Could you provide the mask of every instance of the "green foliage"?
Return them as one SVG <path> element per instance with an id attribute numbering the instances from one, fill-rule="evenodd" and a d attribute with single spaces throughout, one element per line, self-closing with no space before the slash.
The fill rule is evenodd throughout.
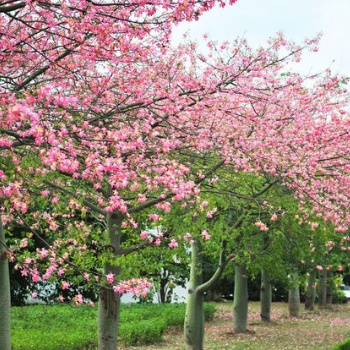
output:
<path id="1" fill-rule="evenodd" d="M 95 349 L 97 345 L 97 308 L 85 306 L 78 307 L 66 305 L 35 305 L 23 307 L 12 307 L 12 350 L 58 350 L 62 349 L 79 350 Z M 186 304 L 133 304 L 123 305 L 120 317 L 120 342 L 127 346 L 155 343 L 161 340 L 164 334 L 169 327 L 183 328 Z M 212 320 L 215 312 L 215 306 L 211 304 L 204 304 L 206 322 Z"/>
<path id="2" fill-rule="evenodd" d="M 342 304 L 347 303 L 348 299 L 347 298 L 342 290 L 338 288 L 334 288 L 333 291 L 332 300 L 333 304 Z"/>
<path id="3" fill-rule="evenodd" d="M 71 349 L 71 350 L 86 349 L 90 349 L 96 345 L 97 334 L 96 329 L 96 310 L 90 307 L 76 307 L 64 305 L 35 305 L 37 306 L 19 307 L 12 307 L 12 320 L 11 324 L 12 330 L 12 350 L 27 350 L 31 349 L 40 350 Z"/>
<path id="4" fill-rule="evenodd" d="M 150 318 L 152 319 L 143 320 L 127 323 L 121 323 L 120 328 L 121 338 L 121 342 L 125 345 L 129 346 L 145 344 L 151 344 L 157 342 L 161 340 L 164 333 L 168 327 L 166 320 L 162 318 Z"/>
<path id="5" fill-rule="evenodd" d="M 338 344 L 331 349 L 334 350 L 350 350 L 350 338 L 347 339 L 341 343 Z"/>

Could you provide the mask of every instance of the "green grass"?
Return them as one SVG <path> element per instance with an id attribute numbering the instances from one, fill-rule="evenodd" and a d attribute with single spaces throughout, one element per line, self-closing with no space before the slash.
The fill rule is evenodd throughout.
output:
<path id="1" fill-rule="evenodd" d="M 206 304 L 207 319 L 213 318 L 213 308 L 217 309 L 212 322 L 206 323 L 205 342 L 205 350 L 293 350 L 297 349 L 310 350 L 330 350 L 337 344 L 350 337 L 350 303 L 339 305 L 335 305 L 330 309 L 311 312 L 302 311 L 298 319 L 288 317 L 288 305 L 284 303 L 272 303 L 272 323 L 266 324 L 260 320 L 260 307 L 258 302 L 249 302 L 248 334 L 233 334 L 232 317 L 232 303 Z M 30 349 L 41 350 L 95 350 L 97 346 L 97 308 L 92 308 L 87 306 L 77 307 L 66 305 L 56 305 L 50 306 L 37 305 L 39 306 L 17 307 L 12 309 L 12 336 L 13 350 L 26 350 Z M 185 304 L 166 305 L 152 304 L 123 305 L 121 313 L 120 336 L 119 350 L 184 350 L 183 321 L 185 309 Z M 345 350 L 350 350 L 349 341 L 334 349 Z"/>
<path id="2" fill-rule="evenodd" d="M 12 334 L 12 350 L 27 350 L 31 349 L 40 350 L 71 349 L 69 350 L 91 349 L 95 347 L 97 343 L 96 323 L 97 311 L 95 308 L 83 306 L 78 308 L 66 305 L 35 305 L 23 307 L 12 307 L 12 320 L 11 324 Z"/>
<path id="3" fill-rule="evenodd" d="M 80 350 L 97 349 L 97 307 L 85 306 L 78 307 L 60 304 L 61 305 L 37 305 L 22 307 L 13 307 L 11 324 L 12 332 L 12 350 L 19 350 L 59 350 L 63 349 L 72 350 Z M 120 343 L 125 346 L 156 343 L 162 340 L 165 333 L 170 327 L 181 330 L 184 322 L 185 304 L 131 304 L 122 306 L 120 318 Z M 205 310 L 206 320 L 212 320 L 215 308 L 212 304 L 205 304 Z"/>

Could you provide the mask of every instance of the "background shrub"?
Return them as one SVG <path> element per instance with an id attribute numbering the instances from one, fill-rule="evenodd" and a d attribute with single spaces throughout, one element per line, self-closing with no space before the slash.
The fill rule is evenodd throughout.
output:
<path id="1" fill-rule="evenodd" d="M 35 305 L 20 307 L 11 307 L 12 317 L 11 323 L 12 331 L 12 350 L 59 350 L 63 349 L 76 350 L 84 350 L 97 349 L 97 308 L 85 305 L 78 307 L 70 305 L 58 304 L 60 305 Z M 122 344 L 129 346 L 155 343 L 162 340 L 164 334 L 169 327 L 177 327 L 183 330 L 186 304 L 126 304 L 121 307 L 119 338 Z M 213 320 L 216 305 L 204 303 L 205 321 Z"/>
<path id="2" fill-rule="evenodd" d="M 338 344 L 331 349 L 334 350 L 350 350 L 350 338 L 347 339 L 341 343 Z"/>

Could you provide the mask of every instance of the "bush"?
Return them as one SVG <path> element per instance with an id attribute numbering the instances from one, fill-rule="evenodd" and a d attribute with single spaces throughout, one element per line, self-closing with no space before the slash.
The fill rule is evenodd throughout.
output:
<path id="1" fill-rule="evenodd" d="M 334 304 L 342 304 L 347 303 L 348 300 L 344 293 L 341 289 L 335 288 L 333 289 L 332 302 Z"/>
<path id="2" fill-rule="evenodd" d="M 208 322 L 213 320 L 215 312 L 216 312 L 216 308 L 214 304 L 209 304 L 205 303 L 204 306 L 204 313 L 205 321 Z"/>
<path id="3" fill-rule="evenodd" d="M 97 348 L 97 307 L 79 306 L 61 305 L 36 305 L 12 308 L 12 350 L 59 350 L 63 349 L 76 350 L 88 350 Z M 183 328 L 186 304 L 133 304 L 125 305 L 121 308 L 119 336 L 122 344 L 128 346 L 148 344 L 160 341 L 168 328 L 173 327 Z M 209 321 L 213 319 L 215 311 L 215 305 L 204 303 L 205 320 Z"/>
<path id="4" fill-rule="evenodd" d="M 164 319 L 160 318 L 152 318 L 152 319 L 137 321 L 129 323 L 125 323 L 120 325 L 120 335 L 121 341 L 124 345 L 129 346 L 148 344 L 155 343 L 161 341 L 164 334 L 168 327 L 167 323 Z"/>
<path id="5" fill-rule="evenodd" d="M 347 339 L 341 343 L 338 344 L 333 347 L 332 350 L 350 350 L 350 338 Z"/>

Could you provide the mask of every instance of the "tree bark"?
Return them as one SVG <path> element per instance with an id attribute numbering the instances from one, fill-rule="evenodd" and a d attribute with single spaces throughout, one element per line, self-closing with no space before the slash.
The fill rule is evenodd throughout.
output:
<path id="1" fill-rule="evenodd" d="M 9 269 L 8 261 L 7 256 L 7 250 L 5 244 L 5 236 L 4 232 L 0 212 L 0 350 L 11 350 L 11 333 L 10 326 L 11 304 L 10 290 Z"/>
<path id="2" fill-rule="evenodd" d="M 305 303 L 305 310 L 312 311 L 314 310 L 314 308 L 316 293 L 315 285 L 316 279 L 316 270 L 312 270 L 308 278 L 308 282 L 306 290 Z"/>
<path id="3" fill-rule="evenodd" d="M 116 350 L 118 346 L 118 333 L 119 327 L 120 305 L 120 295 L 116 293 L 108 286 L 104 287 L 101 287 L 99 294 L 98 313 L 98 350 Z M 117 256 L 120 248 L 120 233 L 122 217 L 115 213 L 107 213 L 108 248 L 113 250 L 115 256 Z M 107 264 L 104 268 L 105 274 L 113 273 L 116 281 L 118 276 L 120 275 L 120 269 L 121 268 Z"/>
<path id="4" fill-rule="evenodd" d="M 319 277 L 318 292 L 318 304 L 319 308 L 325 308 L 326 306 L 327 294 L 327 270 L 323 269 L 325 270 L 320 271 Z"/>
<path id="5" fill-rule="evenodd" d="M 331 307 L 332 306 L 333 298 L 333 278 L 332 280 L 333 275 L 332 271 L 328 271 L 327 276 L 326 294 L 326 305 L 327 307 Z"/>
<path id="6" fill-rule="evenodd" d="M 191 254 L 190 275 L 187 298 L 187 302 L 184 326 L 185 344 L 187 350 L 203 350 L 204 336 L 204 309 L 203 305 L 204 299 L 204 292 L 210 290 L 219 279 L 227 264 L 233 256 L 229 255 L 226 259 L 226 248 L 227 242 L 223 239 L 222 244 L 218 267 L 215 272 L 209 280 L 203 283 L 202 282 L 202 274 L 203 270 L 202 265 L 202 248 L 200 241 L 196 241 L 192 246 Z"/>
<path id="7" fill-rule="evenodd" d="M 204 318 L 203 297 L 203 293 L 198 288 L 202 283 L 202 249 L 199 242 L 196 242 L 192 245 L 190 271 L 190 277 L 188 289 L 186 312 L 185 317 L 184 330 L 186 349 L 189 350 L 203 350 L 204 330 Z"/>
<path id="8" fill-rule="evenodd" d="M 270 280 L 269 272 L 267 270 L 263 269 L 261 272 L 261 283 L 260 294 L 261 312 L 260 316 L 262 321 L 269 322 L 271 321 L 271 315 L 272 293 L 272 288 Z"/>
<path id="9" fill-rule="evenodd" d="M 290 275 L 290 284 L 288 296 L 289 308 L 289 316 L 292 317 L 299 317 L 300 307 L 300 293 L 299 286 L 298 273 L 293 271 Z"/>
<path id="10" fill-rule="evenodd" d="M 234 294 L 233 313 L 233 317 L 234 333 L 247 333 L 248 308 L 248 292 L 247 273 L 246 268 L 244 264 L 236 263 L 235 268 L 235 279 Z"/>

